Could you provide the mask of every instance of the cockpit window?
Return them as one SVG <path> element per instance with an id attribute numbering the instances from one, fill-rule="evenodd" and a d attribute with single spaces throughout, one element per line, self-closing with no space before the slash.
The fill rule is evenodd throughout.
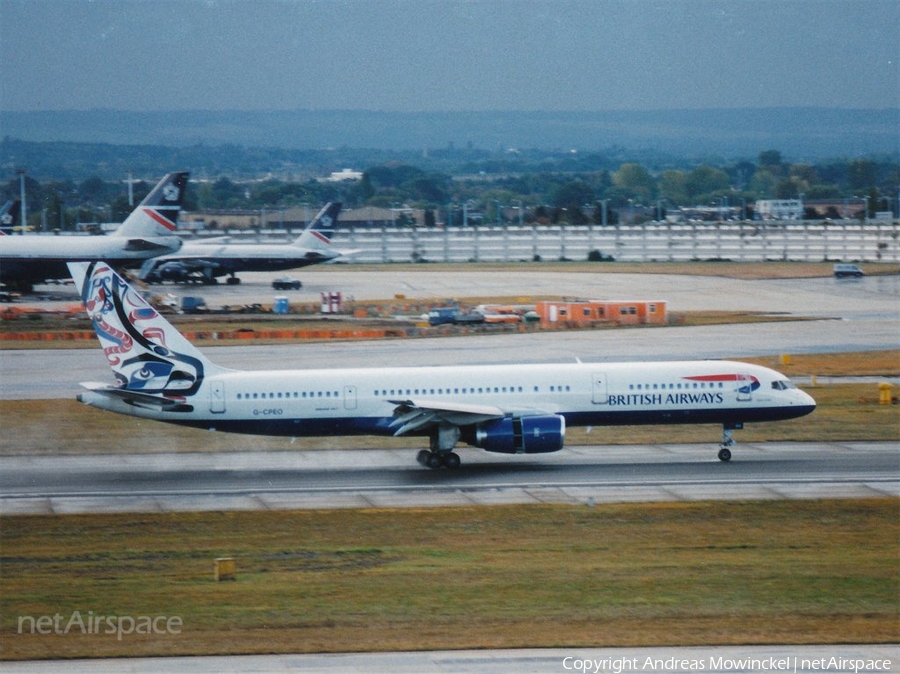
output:
<path id="1" fill-rule="evenodd" d="M 795 389 L 796 385 L 792 382 L 788 380 L 776 380 L 772 382 L 772 388 L 775 390 L 782 390 Z"/>

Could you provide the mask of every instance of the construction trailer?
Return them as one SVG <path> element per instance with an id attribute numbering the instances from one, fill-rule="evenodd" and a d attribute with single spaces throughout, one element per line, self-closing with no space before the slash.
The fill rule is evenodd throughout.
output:
<path id="1" fill-rule="evenodd" d="M 535 302 L 535 310 L 540 318 L 540 324 L 544 326 L 552 326 L 560 324 L 589 325 L 599 323 L 606 323 L 618 325 L 662 324 L 667 322 L 666 302 L 657 300 L 606 300 L 565 299 L 561 300 L 548 300 Z"/>

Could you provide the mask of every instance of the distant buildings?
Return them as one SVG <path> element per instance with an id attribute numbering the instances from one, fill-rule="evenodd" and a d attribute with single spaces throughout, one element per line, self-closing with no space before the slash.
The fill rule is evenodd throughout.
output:
<path id="1" fill-rule="evenodd" d="M 784 199 L 780 200 L 756 200 L 756 212 L 759 218 L 765 220 L 799 220 L 803 219 L 803 202 L 798 199 Z"/>
<path id="2" fill-rule="evenodd" d="M 363 173 L 359 171 L 355 171 L 346 167 L 340 171 L 331 173 L 329 178 L 325 181 L 332 182 L 357 181 L 362 180 Z"/>

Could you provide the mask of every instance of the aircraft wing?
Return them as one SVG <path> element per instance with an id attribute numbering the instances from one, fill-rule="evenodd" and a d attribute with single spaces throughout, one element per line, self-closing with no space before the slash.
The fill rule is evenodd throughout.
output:
<path id="1" fill-rule="evenodd" d="M 190 272 L 203 270 L 207 269 L 218 270 L 223 266 L 220 260 L 212 256 L 203 256 L 179 253 L 174 253 L 170 254 L 151 258 L 141 267 L 141 278 L 167 265 L 180 265 L 183 271 Z"/>
<path id="2" fill-rule="evenodd" d="M 174 399 L 163 396 L 135 391 L 122 388 L 115 388 L 103 383 L 89 382 L 83 382 L 80 384 L 92 394 L 119 399 L 128 404 L 158 411 L 180 412 L 193 410 L 193 406 L 185 404 L 183 400 Z M 79 402 L 85 402 L 82 397 L 78 395 Z"/>
<path id="3" fill-rule="evenodd" d="M 208 268 L 215 269 L 222 267 L 221 260 L 213 257 L 187 256 L 174 255 L 172 256 L 167 256 L 164 261 L 177 263 L 182 265 L 189 271 L 199 270 Z"/>
<path id="4" fill-rule="evenodd" d="M 352 249 L 348 250 L 337 250 L 337 257 L 347 257 L 355 255 L 359 253 L 363 252 L 363 249 Z"/>
<path id="5" fill-rule="evenodd" d="M 444 401 L 418 400 L 394 400 L 388 401 L 397 406 L 394 413 L 395 419 L 390 426 L 399 428 L 393 435 L 398 436 L 427 427 L 443 423 L 458 426 L 470 425 L 492 419 L 503 418 L 508 414 L 500 408 L 488 405 L 477 405 L 458 403 L 449 403 Z"/>
<path id="6" fill-rule="evenodd" d="M 124 247 L 125 251 L 150 251 L 171 252 L 178 248 L 170 244 L 161 243 L 150 239 L 133 238 L 128 240 Z M 178 241 L 179 247 L 182 242 Z"/>
<path id="7" fill-rule="evenodd" d="M 191 245 L 216 245 L 231 244 L 233 236 L 229 235 L 222 235 L 224 236 L 192 240 L 190 241 Z"/>

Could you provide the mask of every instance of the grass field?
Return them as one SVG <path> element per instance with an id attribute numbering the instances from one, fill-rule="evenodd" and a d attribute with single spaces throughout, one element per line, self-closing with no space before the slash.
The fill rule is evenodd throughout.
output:
<path id="1" fill-rule="evenodd" d="M 351 511 L 190 513 L 9 517 L 1 519 L 2 569 L 0 584 L 2 658 L 19 658 L 228 653 L 321 652 L 478 648 L 803 643 L 885 643 L 900 639 L 899 510 L 896 499 L 580 506 L 531 506 Z M 19 616 L 62 616 L 63 628 L 77 610 L 82 616 L 178 616 L 182 624 L 180 634 L 145 635 L 85 634 L 76 627 L 65 634 L 19 633 Z M 213 559 L 232 556 L 238 565 L 236 582 L 214 582 Z"/>

